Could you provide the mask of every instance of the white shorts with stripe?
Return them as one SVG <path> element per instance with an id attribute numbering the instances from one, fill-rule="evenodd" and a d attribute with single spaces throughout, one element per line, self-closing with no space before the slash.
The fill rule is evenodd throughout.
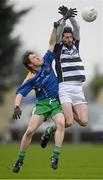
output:
<path id="1" fill-rule="evenodd" d="M 74 82 L 63 82 L 59 83 L 59 97 L 61 104 L 66 103 L 71 103 L 73 106 L 76 105 L 87 103 L 85 99 L 84 93 L 82 87 L 82 83 L 80 82 L 76 82 L 72 81 Z"/>

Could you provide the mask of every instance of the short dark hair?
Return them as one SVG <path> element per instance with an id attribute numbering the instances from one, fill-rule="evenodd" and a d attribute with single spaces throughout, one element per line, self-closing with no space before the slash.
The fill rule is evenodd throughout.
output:
<path id="1" fill-rule="evenodd" d="M 32 71 L 32 67 L 30 67 L 27 65 L 31 63 L 29 57 L 30 54 L 34 54 L 34 52 L 32 51 L 26 51 L 23 56 L 23 61 L 22 61 L 24 65 L 24 67 L 25 65 L 27 69 L 31 71 Z"/>
<path id="2" fill-rule="evenodd" d="M 64 35 L 66 33 L 71 33 L 73 37 L 73 32 L 71 27 L 70 26 L 66 26 L 63 31 L 62 35 L 62 39 Z"/>

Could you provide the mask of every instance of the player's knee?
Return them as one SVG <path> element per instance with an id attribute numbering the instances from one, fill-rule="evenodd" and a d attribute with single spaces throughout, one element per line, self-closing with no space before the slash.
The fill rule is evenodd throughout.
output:
<path id="1" fill-rule="evenodd" d="M 27 137 L 28 136 L 32 136 L 33 134 L 33 130 L 30 128 L 28 128 L 26 132 Z"/>
<path id="2" fill-rule="evenodd" d="M 67 118 L 66 117 L 65 125 L 66 129 L 67 127 L 71 127 L 73 123 L 73 119 Z"/>
<path id="3" fill-rule="evenodd" d="M 86 127 L 88 125 L 88 121 L 86 120 L 82 121 L 80 121 L 80 125 L 84 127 Z"/>
<path id="4" fill-rule="evenodd" d="M 65 128 L 70 127 L 72 126 L 73 122 L 66 122 L 65 124 Z"/>
<path id="5" fill-rule="evenodd" d="M 64 129 L 65 125 L 65 121 L 63 121 L 59 120 L 57 124 L 57 128 L 59 128 Z"/>

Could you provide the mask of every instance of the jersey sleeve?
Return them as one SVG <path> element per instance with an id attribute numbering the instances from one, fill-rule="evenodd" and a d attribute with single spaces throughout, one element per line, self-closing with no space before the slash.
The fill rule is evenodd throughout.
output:
<path id="1" fill-rule="evenodd" d="M 70 17 L 70 21 L 72 25 L 73 29 L 73 36 L 76 40 L 80 40 L 80 27 L 77 21 L 74 17 Z"/>
<path id="2" fill-rule="evenodd" d="M 57 38 L 56 43 L 59 44 L 62 40 L 62 35 L 64 28 L 66 24 L 65 20 L 63 19 L 62 19 L 59 26 L 58 25 L 57 32 Z"/>
<path id="3" fill-rule="evenodd" d="M 56 43 L 58 44 L 55 44 L 54 50 L 54 54 L 61 50 L 62 46 L 60 43 Z"/>
<path id="4" fill-rule="evenodd" d="M 33 74 L 31 71 L 29 71 L 24 79 L 23 83 L 26 82 L 26 81 L 34 76 L 34 72 Z"/>
<path id="5" fill-rule="evenodd" d="M 32 83 L 27 83 L 29 84 L 22 84 L 21 87 L 17 89 L 16 94 L 20 94 L 24 96 L 25 97 L 33 88 L 33 87 Z"/>
<path id="6" fill-rule="evenodd" d="M 74 43 L 78 51 L 79 51 L 79 45 L 80 41 L 78 40 L 74 40 Z"/>
<path id="7" fill-rule="evenodd" d="M 44 59 L 44 63 L 47 63 L 52 64 L 52 62 L 55 57 L 54 53 L 52 51 L 48 50 L 44 56 L 43 59 Z"/>

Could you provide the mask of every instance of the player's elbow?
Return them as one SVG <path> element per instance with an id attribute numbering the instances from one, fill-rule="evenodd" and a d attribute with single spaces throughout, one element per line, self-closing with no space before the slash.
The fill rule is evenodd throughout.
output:
<path id="1" fill-rule="evenodd" d="M 54 50 L 54 45 L 50 45 L 49 43 L 49 50 L 52 51 Z"/>

